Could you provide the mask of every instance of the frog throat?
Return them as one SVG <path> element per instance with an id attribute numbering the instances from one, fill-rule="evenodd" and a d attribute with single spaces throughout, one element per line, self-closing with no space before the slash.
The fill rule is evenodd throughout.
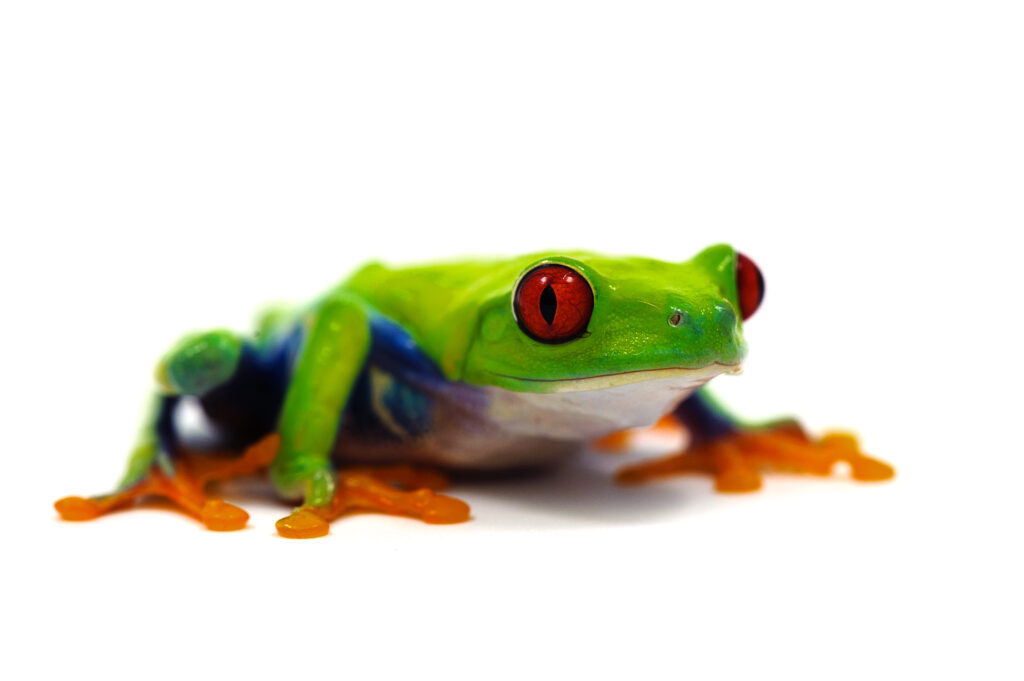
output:
<path id="1" fill-rule="evenodd" d="M 573 392 L 601 390 L 641 382 L 669 378 L 678 378 L 683 380 L 703 383 L 720 374 L 739 374 L 742 370 L 741 363 L 730 364 L 715 362 L 703 367 L 693 368 L 678 367 L 673 368 L 644 369 L 576 378 L 534 378 L 491 372 L 494 376 L 531 386 L 531 391 L 542 392 Z"/>

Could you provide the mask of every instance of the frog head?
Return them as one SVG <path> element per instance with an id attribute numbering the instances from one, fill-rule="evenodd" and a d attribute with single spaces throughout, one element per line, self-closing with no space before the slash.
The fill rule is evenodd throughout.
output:
<path id="1" fill-rule="evenodd" d="M 484 299 L 478 300 L 474 328 L 463 356 L 462 379 L 477 385 L 488 385 L 520 392 L 543 393 L 597 390 L 668 377 L 684 377 L 696 385 L 725 372 L 738 372 L 746 352 L 741 323 L 756 311 L 764 292 L 763 278 L 754 263 L 728 245 L 710 246 L 689 261 L 678 263 L 638 257 L 611 257 L 588 253 L 539 253 L 519 259 L 486 275 L 490 285 L 479 287 Z"/>

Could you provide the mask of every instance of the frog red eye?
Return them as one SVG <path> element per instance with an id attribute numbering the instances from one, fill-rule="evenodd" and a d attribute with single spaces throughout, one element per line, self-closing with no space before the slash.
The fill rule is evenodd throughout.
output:
<path id="1" fill-rule="evenodd" d="M 529 271 L 521 278 L 514 295 L 514 313 L 520 327 L 528 336 L 540 342 L 554 344 L 570 341 L 584 334 L 592 314 L 594 302 L 593 292 L 588 281 L 575 269 L 559 264 L 540 265 Z"/>
<path id="2" fill-rule="evenodd" d="M 760 305 L 764 297 L 765 287 L 763 276 L 757 265 L 749 258 L 741 253 L 737 253 L 736 273 L 737 289 L 742 320 L 746 320 L 753 315 Z"/>

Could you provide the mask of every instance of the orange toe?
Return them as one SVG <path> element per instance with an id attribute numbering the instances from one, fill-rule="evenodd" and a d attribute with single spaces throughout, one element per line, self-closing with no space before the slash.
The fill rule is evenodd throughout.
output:
<path id="1" fill-rule="evenodd" d="M 863 481 L 881 481 L 890 479 L 895 476 L 895 468 L 882 461 L 870 457 L 861 452 L 856 437 L 847 433 L 832 432 L 824 435 L 821 439 L 819 445 L 823 449 L 835 452 L 836 460 L 844 460 L 849 464 L 852 478 Z"/>
<path id="2" fill-rule="evenodd" d="M 102 506 L 96 500 L 75 496 L 70 496 L 61 499 L 55 502 L 54 506 L 62 519 L 70 521 L 83 521 L 95 519 L 103 512 Z"/>
<path id="3" fill-rule="evenodd" d="M 430 494 L 429 503 L 424 505 L 420 517 L 424 522 L 432 524 L 447 524 L 464 522 L 470 519 L 470 508 L 468 504 L 456 498 L 444 495 L 436 495 L 428 490 L 421 490 Z"/>
<path id="4" fill-rule="evenodd" d="M 890 465 L 882 461 L 866 457 L 860 457 L 850 461 L 851 475 L 854 479 L 862 481 L 882 481 L 890 479 L 895 476 L 895 469 Z"/>
<path id="5" fill-rule="evenodd" d="M 295 538 L 300 539 L 321 537 L 329 534 L 329 523 L 310 509 L 300 508 L 288 516 L 277 521 L 276 526 L 279 535 L 286 538 Z"/>
<path id="6" fill-rule="evenodd" d="M 234 531 L 243 529 L 247 523 L 249 514 L 241 508 L 217 499 L 212 499 L 205 502 L 200 515 L 201 520 L 208 529 L 215 531 Z"/>

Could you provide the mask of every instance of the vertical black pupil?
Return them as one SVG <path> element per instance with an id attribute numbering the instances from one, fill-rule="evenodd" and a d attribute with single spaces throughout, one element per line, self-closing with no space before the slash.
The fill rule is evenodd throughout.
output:
<path id="1" fill-rule="evenodd" d="M 555 293 L 550 284 L 548 284 L 543 291 L 539 299 L 540 313 L 549 325 L 553 322 L 557 311 L 557 298 Z"/>

